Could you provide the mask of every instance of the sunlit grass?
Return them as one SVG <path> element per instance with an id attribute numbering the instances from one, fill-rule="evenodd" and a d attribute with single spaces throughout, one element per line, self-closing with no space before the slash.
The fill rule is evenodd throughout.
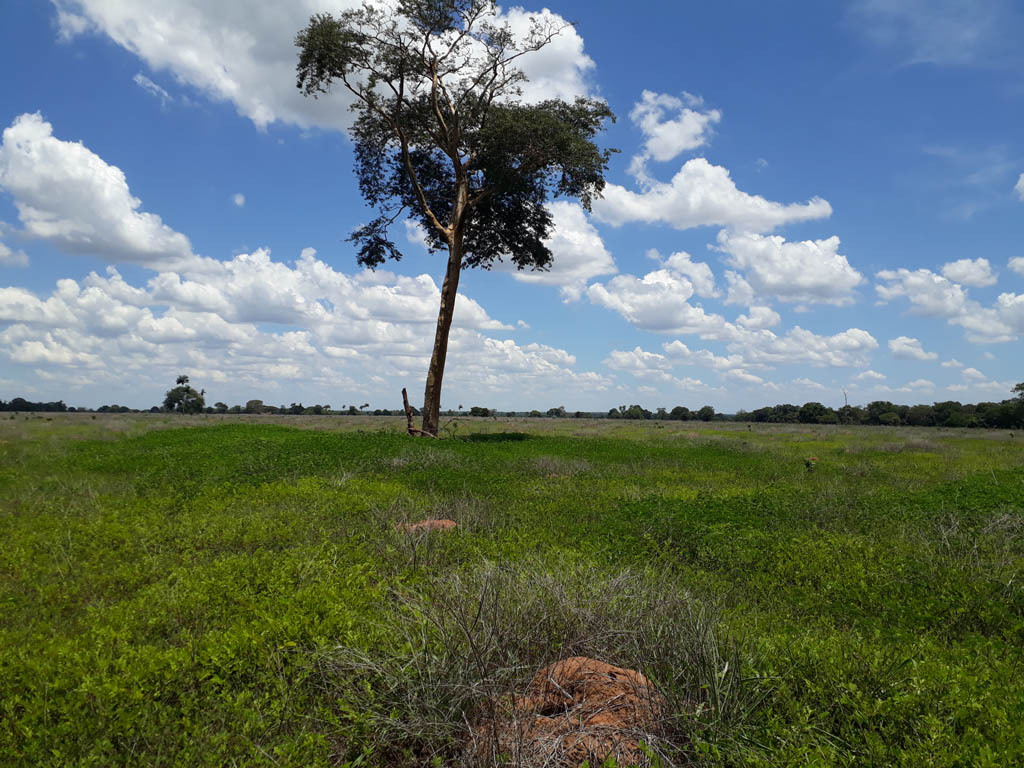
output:
<path id="1" fill-rule="evenodd" d="M 446 583 L 484 584 L 495 567 L 513 569 L 507 615 L 536 615 L 546 592 L 570 594 L 582 573 L 613 585 L 619 577 L 671 600 L 683 595 L 715 616 L 713 630 L 744 667 L 737 700 L 757 703 L 727 717 L 709 710 L 663 745 L 668 763 L 719 765 L 1012 765 L 1024 759 L 1024 447 L 1006 432 L 560 419 L 462 419 L 438 441 L 408 438 L 396 417 L 189 417 L 70 414 L 0 420 L 0 748 L 4 765 L 343 765 L 413 765 L 432 750 L 457 766 L 459 724 L 413 727 L 444 701 L 388 698 L 382 686 L 408 682 L 379 676 L 357 696 L 328 658 L 337 647 L 384 670 L 426 670 L 445 657 L 436 645 L 409 645 L 437 606 L 447 605 Z M 596 603 L 579 606 L 605 618 L 590 642 L 573 629 L 572 642 L 615 663 L 655 666 L 683 650 L 664 644 L 656 655 L 627 652 Z M 460 526 L 450 534 L 403 535 L 395 524 L 430 517 L 454 519 Z M 515 658 L 528 665 L 559 656 L 559 636 Z M 665 639 L 676 631 L 667 615 L 656 611 L 643 631 Z M 476 691 L 470 667 L 459 667 L 459 690 Z M 393 715 L 409 721 L 368 732 L 375 718 Z"/>

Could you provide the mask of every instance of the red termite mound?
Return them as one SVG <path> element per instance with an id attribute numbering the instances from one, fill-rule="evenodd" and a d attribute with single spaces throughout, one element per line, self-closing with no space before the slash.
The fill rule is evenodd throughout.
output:
<path id="1" fill-rule="evenodd" d="M 650 761 L 640 746 L 656 733 L 667 708 L 665 700 L 643 674 L 585 657 L 571 657 L 544 668 L 537 673 L 523 694 L 496 708 L 498 712 L 474 730 L 474 751 L 479 761 L 487 763 L 501 756 L 519 765 L 578 766 L 586 761 L 598 766 L 610 756 L 615 756 L 618 766 L 645 765 Z"/>

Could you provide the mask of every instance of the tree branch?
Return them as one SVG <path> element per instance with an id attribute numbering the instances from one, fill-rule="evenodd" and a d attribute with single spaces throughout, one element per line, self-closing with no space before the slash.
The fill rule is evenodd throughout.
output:
<path id="1" fill-rule="evenodd" d="M 422 186 L 419 181 L 410 157 L 408 139 L 398 120 L 400 109 L 404 102 L 404 75 L 400 81 L 400 86 L 397 90 L 392 86 L 397 95 L 395 115 L 390 115 L 375 104 L 373 99 L 369 97 L 364 89 L 353 86 L 346 75 L 342 75 L 341 79 L 347 89 L 360 99 L 371 110 L 387 122 L 400 144 L 402 160 L 417 199 L 425 215 L 434 227 L 444 236 L 446 240 L 450 240 L 451 234 L 450 229 L 443 226 L 427 202 Z"/>

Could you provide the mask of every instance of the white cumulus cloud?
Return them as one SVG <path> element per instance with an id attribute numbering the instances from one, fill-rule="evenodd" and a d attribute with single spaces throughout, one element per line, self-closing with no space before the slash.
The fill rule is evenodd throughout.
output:
<path id="1" fill-rule="evenodd" d="M 586 77 L 595 66 L 594 62 L 584 51 L 584 41 L 575 28 L 568 25 L 563 17 L 545 8 L 540 11 L 532 11 L 519 7 L 508 7 L 498 12 L 497 23 L 507 22 L 512 32 L 521 40 L 529 34 L 534 18 L 546 24 L 562 27 L 562 31 L 545 48 L 522 57 L 517 61 L 527 78 L 527 82 L 523 84 L 523 99 L 529 102 L 537 102 L 549 99 L 562 99 L 570 102 L 578 96 L 593 96 Z"/>
<path id="2" fill-rule="evenodd" d="M 747 315 L 740 315 L 737 319 L 737 324 L 749 330 L 758 330 L 773 327 L 779 325 L 782 321 L 780 315 L 769 307 L 765 306 L 750 306 Z"/>
<path id="3" fill-rule="evenodd" d="M 213 100 L 233 104 L 237 111 L 262 129 L 276 121 L 307 128 L 345 129 L 351 122 L 350 102 L 342 88 L 322 100 L 305 98 L 295 87 L 296 50 L 293 42 L 295 34 L 307 25 L 312 14 L 324 12 L 336 13 L 362 4 L 354 0 L 300 0 L 266 3 L 210 2 L 203 0 L 56 0 L 59 33 L 66 41 L 89 32 L 104 35 L 143 61 L 154 72 L 168 72 L 179 82 L 191 86 Z M 595 64 L 583 51 L 583 39 L 569 26 L 544 49 L 519 60 L 530 81 L 523 86 L 525 99 L 569 98 L 590 93 L 585 78 Z M 529 29 L 531 15 L 560 23 L 561 17 L 547 10 L 529 13 L 521 8 L 509 8 L 496 21 L 507 21 L 512 30 L 521 35 Z"/>
<path id="4" fill-rule="evenodd" d="M 1024 294 L 1016 294 L 1007 292 L 999 295 L 995 308 L 999 321 L 1007 327 L 1013 334 L 1024 334 Z"/>
<path id="5" fill-rule="evenodd" d="M 857 374 L 853 379 L 857 381 L 879 381 L 887 379 L 885 375 L 870 369 Z"/>
<path id="6" fill-rule="evenodd" d="M 742 356 L 737 354 L 726 356 L 717 355 L 706 349 L 692 350 L 679 339 L 663 344 L 663 348 L 668 358 L 672 360 L 674 364 L 697 365 L 720 371 L 744 366 L 745 363 Z"/>
<path id="7" fill-rule="evenodd" d="M 945 317 L 954 317 L 962 313 L 968 300 L 967 292 L 959 285 L 926 269 L 920 269 L 912 271 L 903 268 L 896 270 L 882 270 L 876 274 L 882 282 L 876 285 L 876 291 L 882 300 L 887 301 L 899 297 L 905 297 L 910 301 L 913 313 L 918 314 Z"/>
<path id="8" fill-rule="evenodd" d="M 925 390 L 934 389 L 934 382 L 922 378 L 910 382 L 906 385 L 906 389 L 920 389 Z"/>
<path id="9" fill-rule="evenodd" d="M 765 384 L 765 379 L 742 369 L 734 369 L 726 371 L 725 375 L 744 384 L 761 385 Z"/>
<path id="10" fill-rule="evenodd" d="M 309 387 L 319 392 L 342 389 L 368 399 L 384 392 L 389 400 L 402 386 L 422 380 L 429 358 L 439 298 L 439 288 L 429 276 L 406 277 L 384 271 L 339 273 L 306 248 L 293 264 L 275 261 L 265 249 L 224 261 L 198 260 L 175 272 L 159 272 L 143 285 L 131 285 L 112 267 L 103 276 L 93 273 L 81 282 L 63 278 L 48 297 L 15 287 L 0 288 L 0 322 L 10 324 L 0 335 L 0 356 L 10 365 L 34 366 L 41 380 L 55 387 L 66 386 L 85 368 L 99 398 L 129 380 L 134 405 L 142 390 L 160 393 L 178 372 L 188 371 L 195 381 L 211 382 L 218 399 L 244 399 L 255 391 Z M 523 343 L 491 336 L 514 328 L 493 318 L 472 298 L 459 294 L 450 341 L 446 382 L 451 392 L 503 394 L 515 399 L 564 395 L 566 385 L 583 394 L 605 391 L 612 383 L 606 375 L 576 368 L 576 357 L 565 350 L 538 343 Z"/>
<path id="11" fill-rule="evenodd" d="M 781 336 L 763 326 L 776 321 L 776 314 L 768 308 L 753 309 L 735 324 L 688 301 L 695 294 L 690 280 L 668 269 L 659 269 L 646 274 L 641 278 L 627 274 L 619 275 L 604 283 L 596 282 L 587 287 L 587 295 L 591 302 L 616 312 L 638 329 L 660 333 L 693 334 L 705 339 L 726 342 L 731 353 L 740 355 L 739 361 L 747 365 L 762 364 L 770 365 L 807 363 L 813 365 L 847 366 L 864 364 L 869 353 L 879 345 L 869 332 L 854 328 L 829 336 L 821 336 L 797 325 Z"/>
<path id="12" fill-rule="evenodd" d="M 73 253 L 87 253 L 114 262 L 132 262 L 142 264 L 166 264 L 194 258 L 188 238 L 164 224 L 158 215 L 140 210 L 141 201 L 132 195 L 124 174 L 120 169 L 107 163 L 79 142 L 63 141 L 53 136 L 52 126 L 37 113 L 21 115 L 4 131 L 0 151 L 0 186 L 13 197 L 26 236 L 44 240 L 62 250 Z"/>
<path id="13" fill-rule="evenodd" d="M 738 351 L 747 362 L 780 365 L 804 363 L 815 366 L 848 367 L 865 365 L 872 351 L 878 348 L 877 340 L 868 332 L 854 327 L 832 335 L 820 335 L 799 326 L 795 326 L 780 337 L 769 329 L 741 334 L 736 341 L 728 345 L 730 351 Z"/>
<path id="14" fill-rule="evenodd" d="M 703 158 L 695 158 L 686 162 L 669 182 L 651 181 L 643 191 L 635 192 L 615 184 L 607 184 L 603 197 L 594 201 L 594 217 L 613 226 L 620 226 L 629 222 L 664 223 L 681 230 L 703 226 L 718 226 L 750 231 L 769 231 L 784 224 L 830 217 L 832 209 L 827 201 L 816 197 L 805 203 L 784 204 L 771 201 L 758 195 L 750 195 L 738 189 L 725 168 L 713 165 Z"/>
<path id="15" fill-rule="evenodd" d="M 680 366 L 690 367 L 696 365 L 708 367 L 726 373 L 732 368 L 742 363 L 737 359 L 729 360 L 717 356 L 707 350 L 692 351 L 678 340 L 664 346 L 665 354 L 649 352 L 638 346 L 631 350 L 612 350 L 608 357 L 603 361 L 605 365 L 614 370 L 628 373 L 637 378 L 675 389 L 689 391 L 708 391 L 712 389 L 701 380 L 690 376 L 677 376 L 672 373 L 673 369 Z M 657 390 L 640 388 L 652 393 Z"/>
<path id="16" fill-rule="evenodd" d="M 944 264 L 941 271 L 944 276 L 954 282 L 973 287 L 986 287 L 996 283 L 996 277 L 992 272 L 990 263 L 984 257 L 975 259 L 963 259 Z"/>
<path id="17" fill-rule="evenodd" d="M 81 365 L 92 368 L 98 367 L 102 364 L 100 359 L 95 355 L 75 350 L 55 338 L 53 334 L 45 333 L 41 339 L 23 341 L 12 348 L 9 353 L 9 357 L 13 362 L 25 364 L 34 364 L 45 363 L 63 365 Z"/>
<path id="18" fill-rule="evenodd" d="M 714 277 L 710 266 L 704 262 L 694 262 L 691 255 L 683 251 L 673 253 L 664 263 L 669 269 L 686 277 L 692 284 L 696 295 L 709 298 L 716 297 L 720 295 L 715 285 Z"/>
<path id="19" fill-rule="evenodd" d="M 934 360 L 938 358 L 937 353 L 929 353 L 924 350 L 920 341 L 915 338 L 905 336 L 901 336 L 888 341 L 888 346 L 894 357 L 904 359 L 910 359 L 922 361 L 929 360 Z"/>
<path id="20" fill-rule="evenodd" d="M 605 283 L 593 283 L 586 289 L 590 302 L 621 314 L 633 326 L 643 331 L 681 335 L 692 334 L 704 339 L 726 342 L 730 352 L 740 355 L 739 361 L 746 365 L 777 365 L 806 363 L 815 366 L 855 366 L 864 364 L 869 351 L 878 348 L 878 341 L 865 331 L 854 328 L 829 336 L 822 336 L 797 326 L 780 336 L 763 326 L 776 324 L 777 313 L 767 307 L 751 307 L 749 315 L 741 315 L 735 324 L 727 322 L 725 317 L 688 302 L 694 294 L 693 284 L 683 275 L 666 268 L 651 271 L 639 278 L 632 274 L 620 274 Z"/>
<path id="21" fill-rule="evenodd" d="M 603 362 L 609 367 L 616 370 L 630 371 L 636 374 L 653 371 L 664 371 L 672 368 L 672 363 L 665 355 L 645 351 L 639 345 L 632 350 L 612 350 Z"/>
<path id="22" fill-rule="evenodd" d="M 682 94 L 684 98 L 643 90 L 640 102 L 636 103 L 630 113 L 630 120 L 640 128 L 645 138 L 641 152 L 633 157 L 628 172 L 642 179 L 646 179 L 646 164 L 650 160 L 661 162 L 672 160 L 683 152 L 703 146 L 708 143 L 712 127 L 721 120 L 721 112 L 715 109 L 704 111 L 700 110 L 702 100 L 687 93 Z"/>
<path id="23" fill-rule="evenodd" d="M 246 200 L 245 195 L 241 193 L 235 193 L 232 197 L 232 201 L 235 206 L 240 207 L 244 207 Z"/>
<path id="24" fill-rule="evenodd" d="M 723 230 L 718 237 L 718 249 L 725 253 L 727 265 L 743 272 L 744 278 L 756 294 L 787 302 L 819 303 L 841 305 L 853 303 L 853 289 L 864 281 L 863 276 L 852 267 L 845 256 L 838 253 L 840 239 L 834 236 L 824 240 L 789 242 L 783 237 L 775 235 L 768 236 L 746 233 L 733 233 Z"/>
<path id="25" fill-rule="evenodd" d="M 911 306 L 911 313 L 921 315 L 943 317 L 950 323 L 960 325 L 965 329 L 968 340 L 979 343 L 997 343 L 1013 341 L 1024 329 L 1017 317 L 1017 301 L 1014 294 L 1002 294 L 994 307 L 985 307 L 970 298 L 963 286 L 927 269 L 908 270 L 903 268 L 896 270 L 885 270 L 878 272 L 876 276 L 880 281 L 875 287 L 882 303 L 900 297 L 907 298 Z"/>
<path id="26" fill-rule="evenodd" d="M 808 390 L 819 391 L 825 391 L 826 387 L 819 382 L 806 378 L 793 379 L 793 384 Z"/>
<path id="27" fill-rule="evenodd" d="M 1021 173 L 1014 188 L 1015 191 L 1018 197 L 1021 201 L 1024 201 L 1024 173 Z"/>
<path id="28" fill-rule="evenodd" d="M 594 283 L 587 287 L 587 295 L 591 302 L 617 312 L 632 324 L 641 329 L 667 333 L 701 333 L 721 326 L 723 321 L 719 316 L 709 315 L 701 308 L 690 304 L 688 300 L 694 293 L 694 287 L 689 279 L 668 269 L 660 269 L 646 274 L 641 278 L 631 275 L 619 275 L 604 283 Z"/>
<path id="29" fill-rule="evenodd" d="M 724 303 L 728 305 L 733 304 L 751 306 L 755 301 L 754 291 L 750 284 L 738 273 L 728 269 L 725 274 L 726 280 L 728 287 L 726 298 Z"/>

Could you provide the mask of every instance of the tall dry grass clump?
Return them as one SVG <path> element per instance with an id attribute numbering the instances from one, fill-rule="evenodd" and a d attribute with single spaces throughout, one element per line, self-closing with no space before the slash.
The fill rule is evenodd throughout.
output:
<path id="1" fill-rule="evenodd" d="M 358 725 L 361 744 L 371 742 L 375 760 L 388 765 L 562 766 L 557 749 L 545 754 L 509 743 L 507 732 L 497 741 L 487 728 L 507 715 L 510 705 L 525 695 L 536 672 L 548 665 L 573 657 L 587 657 L 638 672 L 651 682 L 649 695 L 656 698 L 657 719 L 620 736 L 642 743 L 647 763 L 669 766 L 685 764 L 687 747 L 696 733 L 704 740 L 731 739 L 762 695 L 757 681 L 745 680 L 738 644 L 721 635 L 718 607 L 683 591 L 665 577 L 633 570 L 609 574 L 590 566 L 549 568 L 539 561 L 511 566 L 490 563 L 428 582 L 422 590 L 393 592 L 385 628 L 396 640 L 385 648 L 338 647 L 320 658 L 321 683 L 341 704 L 351 724 Z"/>

